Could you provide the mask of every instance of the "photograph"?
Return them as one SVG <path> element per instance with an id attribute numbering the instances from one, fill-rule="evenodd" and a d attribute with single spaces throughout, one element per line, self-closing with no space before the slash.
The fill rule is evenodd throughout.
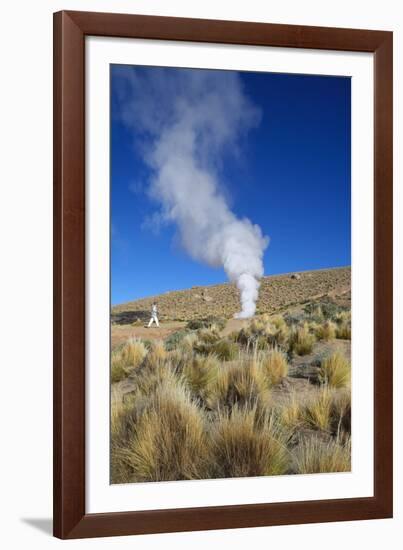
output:
<path id="1" fill-rule="evenodd" d="M 351 428 L 351 295 L 351 77 L 341 76 L 110 64 L 110 484 L 119 484 L 351 472 Z"/>

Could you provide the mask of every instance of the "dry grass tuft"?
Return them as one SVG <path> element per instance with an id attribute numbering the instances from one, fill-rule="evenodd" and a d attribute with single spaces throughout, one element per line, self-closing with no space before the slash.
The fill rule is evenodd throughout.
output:
<path id="1" fill-rule="evenodd" d="M 295 450 L 294 457 L 295 472 L 301 474 L 340 472 L 347 472 L 351 471 L 351 445 L 349 437 L 343 444 L 337 440 L 330 440 L 326 442 L 315 436 L 310 438 L 306 438 L 299 444 Z"/>
<path id="2" fill-rule="evenodd" d="M 209 328 L 205 328 L 198 331 L 196 343 L 195 341 L 193 348 L 198 354 L 208 355 L 215 354 L 221 361 L 233 361 L 239 354 L 239 347 L 235 342 L 227 338 L 221 338 L 217 329 L 214 326 Z"/>
<path id="3" fill-rule="evenodd" d="M 329 386 L 329 387 L 338 388 L 344 387 L 350 384 L 351 368 L 350 363 L 341 353 L 335 353 L 329 357 L 324 359 L 321 364 L 320 375 L 320 380 Z"/>
<path id="4" fill-rule="evenodd" d="M 219 340 L 220 338 L 220 333 L 218 328 L 216 325 L 212 325 L 212 326 L 199 329 L 197 332 L 197 337 L 200 343 L 207 344 L 213 344 Z"/>
<path id="5" fill-rule="evenodd" d="M 267 325 L 266 330 L 268 337 L 268 343 L 272 346 L 280 347 L 285 348 L 288 342 L 290 330 L 282 316 L 275 316 L 269 320 Z"/>
<path id="6" fill-rule="evenodd" d="M 195 397 L 202 399 L 206 399 L 212 386 L 216 380 L 220 366 L 220 362 L 215 354 L 206 356 L 195 355 L 191 360 L 187 362 L 183 369 L 183 376 L 190 390 Z"/>
<path id="7" fill-rule="evenodd" d="M 275 348 L 268 352 L 259 355 L 259 359 L 270 385 L 275 385 L 279 383 L 288 373 L 288 363 L 285 354 L 281 351 Z"/>
<path id="8" fill-rule="evenodd" d="M 264 422 L 256 423 L 256 409 L 234 407 L 231 412 L 220 412 L 212 430 L 211 439 L 212 469 L 215 477 L 234 477 L 272 475 L 279 475 L 288 472 L 290 459 L 284 435 L 274 428 L 272 417 L 265 418 Z"/>
<path id="9" fill-rule="evenodd" d="M 237 344 L 227 339 L 221 339 L 212 346 L 211 353 L 215 354 L 217 357 L 223 361 L 233 361 L 238 357 L 239 353 L 239 349 Z"/>
<path id="10" fill-rule="evenodd" d="M 135 434 L 126 450 L 124 460 L 131 472 L 132 477 L 137 481 L 159 481 L 206 478 L 208 458 L 203 414 L 191 397 L 184 384 L 168 376 L 158 387 L 146 411 L 139 420 Z"/>
<path id="11" fill-rule="evenodd" d="M 191 332 L 184 337 L 180 343 L 179 348 L 184 351 L 189 352 L 193 350 L 194 346 L 197 341 L 197 335 L 195 332 Z"/>
<path id="12" fill-rule="evenodd" d="M 317 327 L 316 331 L 316 335 L 319 340 L 323 340 L 328 341 L 333 340 L 336 336 L 336 324 L 329 320 L 327 320 Z"/>
<path id="13" fill-rule="evenodd" d="M 166 350 L 163 342 L 159 340 L 154 340 L 156 341 L 151 342 L 149 351 L 146 358 L 146 362 L 148 367 L 155 368 L 166 360 L 168 356 L 168 352 Z"/>
<path id="14" fill-rule="evenodd" d="M 299 355 L 306 355 L 312 352 L 313 347 L 315 340 L 315 336 L 310 333 L 309 326 L 306 322 L 302 325 L 298 326 L 293 329 L 290 335 L 290 351 L 294 352 Z"/>
<path id="15" fill-rule="evenodd" d="M 239 361 L 225 365 L 221 365 L 218 370 L 217 375 L 213 383 L 209 388 L 209 392 L 207 400 L 207 404 L 210 409 L 219 409 L 226 408 L 230 409 L 236 405 L 241 406 L 254 406 L 258 404 L 262 406 L 269 403 L 270 397 L 267 378 L 260 362 L 253 359 L 243 357 Z"/>
<path id="16" fill-rule="evenodd" d="M 279 421 L 288 431 L 292 432 L 296 430 L 302 426 L 304 422 L 303 407 L 303 402 L 299 396 L 293 390 L 289 395 L 287 400 L 282 405 L 279 410 Z"/>
<path id="17" fill-rule="evenodd" d="M 243 327 L 239 332 L 236 340 L 243 345 L 249 348 L 264 350 L 274 346 L 283 348 L 285 349 L 287 345 L 290 331 L 283 317 L 277 315 L 271 318 L 267 315 L 263 315 L 262 317 L 253 319 L 247 327 Z"/>
<path id="18" fill-rule="evenodd" d="M 351 392 L 349 387 L 336 392 L 333 398 L 332 407 L 332 431 L 336 436 L 338 438 L 343 438 L 344 435 L 351 435 Z"/>
<path id="19" fill-rule="evenodd" d="M 303 417 L 305 422 L 314 429 L 325 431 L 329 431 L 331 426 L 332 398 L 332 394 L 327 386 L 323 386 L 322 388 L 318 389 L 314 396 L 308 398 L 303 408 Z"/>
<path id="20" fill-rule="evenodd" d="M 351 327 L 349 323 L 345 322 L 343 322 L 337 327 L 336 332 L 336 337 L 340 339 L 351 340 Z"/>
<path id="21" fill-rule="evenodd" d="M 138 368 L 142 363 L 147 354 L 147 350 L 142 341 L 140 340 L 132 339 L 128 341 L 120 348 L 112 352 L 111 361 L 111 377 L 112 383 L 118 382 L 129 375 L 134 370 Z"/>

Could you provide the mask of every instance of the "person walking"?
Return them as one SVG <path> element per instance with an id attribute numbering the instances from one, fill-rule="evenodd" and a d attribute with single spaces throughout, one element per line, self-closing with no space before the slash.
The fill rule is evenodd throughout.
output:
<path id="1" fill-rule="evenodd" d="M 155 302 L 152 304 L 151 313 L 151 318 L 148 324 L 148 328 L 151 326 L 153 322 L 155 322 L 157 327 L 159 327 L 158 312 L 157 305 Z"/>

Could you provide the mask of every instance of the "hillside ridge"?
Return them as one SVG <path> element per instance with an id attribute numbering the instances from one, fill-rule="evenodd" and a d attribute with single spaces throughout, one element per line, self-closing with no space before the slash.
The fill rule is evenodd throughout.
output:
<path id="1" fill-rule="evenodd" d="M 230 318 L 240 309 L 239 294 L 235 284 L 227 282 L 214 285 L 204 286 L 197 285 L 187 289 L 169 291 L 159 295 L 147 297 L 117 305 L 111 308 L 111 317 L 112 323 L 122 324 L 131 323 L 137 320 L 143 321 L 148 318 L 153 300 L 158 303 L 160 320 L 168 320 L 183 321 L 212 315 Z M 342 305 L 350 306 L 351 296 L 351 266 L 323 269 L 266 276 L 262 278 L 257 305 L 257 314 L 270 313 L 298 304 L 320 299 L 336 302 Z"/>

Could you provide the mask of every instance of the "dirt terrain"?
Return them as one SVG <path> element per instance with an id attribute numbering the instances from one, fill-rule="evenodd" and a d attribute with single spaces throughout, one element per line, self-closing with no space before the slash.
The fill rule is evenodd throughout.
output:
<path id="1" fill-rule="evenodd" d="M 228 319 L 223 335 L 227 335 L 242 328 L 247 323 L 243 320 L 232 319 L 239 307 L 239 293 L 234 285 L 225 282 L 225 284 L 206 287 L 193 287 L 187 290 L 176 291 L 119 305 L 113 307 L 111 316 L 112 326 L 111 331 L 112 349 L 132 337 L 150 340 L 163 340 L 173 333 L 183 328 L 189 320 L 211 316 L 219 316 Z M 350 307 L 350 287 L 351 271 L 349 267 L 264 277 L 262 280 L 257 307 L 257 315 L 278 312 L 298 313 L 304 303 L 324 299 L 346 307 Z M 154 325 L 150 328 L 146 327 L 150 316 L 151 306 L 154 299 L 158 304 L 160 325 L 159 329 Z"/>
<path id="2" fill-rule="evenodd" d="M 239 292 L 234 284 L 225 283 L 220 285 L 206 286 L 196 286 L 186 290 L 171 291 L 161 295 L 141 299 L 114 306 L 112 310 L 111 319 L 113 324 L 126 325 L 135 322 L 142 324 L 149 320 L 152 302 L 158 302 L 159 316 L 161 321 L 188 321 L 192 319 L 213 315 L 231 319 L 240 308 L 239 299 Z M 350 306 L 351 273 L 350 267 L 337 268 L 264 277 L 262 278 L 256 314 L 271 313 L 284 310 L 292 306 L 326 297 L 334 301 L 339 305 Z"/>

